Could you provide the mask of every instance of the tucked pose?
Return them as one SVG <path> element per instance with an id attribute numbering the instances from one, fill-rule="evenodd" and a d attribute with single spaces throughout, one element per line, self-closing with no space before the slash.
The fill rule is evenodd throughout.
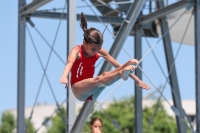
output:
<path id="1" fill-rule="evenodd" d="M 62 84 L 66 84 L 66 88 L 68 85 L 68 75 L 71 70 L 71 87 L 74 94 L 77 99 L 81 101 L 87 100 L 91 100 L 96 99 L 106 86 L 108 86 L 120 79 L 127 80 L 129 76 L 133 79 L 134 79 L 138 87 L 146 89 L 150 89 L 150 86 L 145 83 L 132 73 L 132 71 L 137 67 L 133 65 L 138 63 L 138 60 L 134 59 L 132 59 L 128 61 L 123 65 L 122 65 L 115 60 L 103 47 L 102 49 L 103 39 L 103 35 L 100 31 L 95 28 L 91 28 L 87 29 L 87 21 L 83 13 L 81 13 L 81 28 L 83 29 L 84 35 L 83 33 L 84 38 L 83 43 L 82 45 L 75 46 L 70 52 L 64 71 L 60 80 L 61 85 Z M 102 57 L 114 66 L 116 69 L 112 71 L 106 72 L 96 77 L 93 77 L 93 76 L 95 69 L 95 62 L 99 59 L 97 58 Z"/>

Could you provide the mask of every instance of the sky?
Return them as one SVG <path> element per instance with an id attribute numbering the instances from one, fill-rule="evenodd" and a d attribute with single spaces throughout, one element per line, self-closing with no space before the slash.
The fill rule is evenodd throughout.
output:
<path id="1" fill-rule="evenodd" d="M 57 37 L 56 32 L 58 28 L 60 20 L 35 18 L 30 18 L 35 25 L 35 28 L 31 27 L 27 22 L 26 37 L 26 79 L 25 84 L 26 88 L 25 92 L 25 106 L 33 106 L 41 83 L 41 88 L 36 102 L 40 104 L 55 104 L 56 101 L 61 102 L 66 99 L 66 91 L 63 84 L 62 86 L 59 82 L 64 68 L 63 60 L 65 63 L 67 57 L 66 52 L 66 20 L 61 21 Z M 15 109 L 17 106 L 17 63 L 18 55 L 17 51 L 18 41 L 18 2 L 16 1 L 8 2 L 10 1 L 0 1 L 0 13 L 1 17 L 0 28 L 0 76 L 0 116 L 3 111 L 10 109 Z M 195 89 L 194 46 L 182 44 L 175 62 L 181 98 L 195 100 Z M 143 81 L 151 86 L 151 90 L 143 90 L 143 96 L 155 91 L 155 86 L 158 88 L 164 85 L 166 80 L 151 51 L 142 62 L 142 66 L 145 73 L 152 80 L 150 81 L 143 75 Z M 134 80 L 129 79 L 122 83 L 107 100 L 111 101 L 114 99 L 120 99 L 120 98 L 134 95 Z M 167 75 L 167 71 L 165 58 L 162 41 L 157 43 L 159 38 L 147 38 L 151 46 L 157 42 L 156 46 L 153 50 L 166 75 Z M 109 52 L 114 40 L 109 31 L 112 31 L 110 24 L 104 34 L 104 42 L 103 47 Z M 134 36 L 128 36 L 123 46 L 134 59 Z M 37 10 L 50 10 L 54 8 L 63 8 L 65 0 L 54 1 Z M 83 39 L 83 33 L 78 21 L 77 21 L 75 30 L 70 32 L 76 32 L 76 44 L 81 44 Z M 89 8 L 82 8 L 80 7 L 86 5 L 84 1 L 77 0 L 77 13 L 83 12 L 86 14 L 95 15 Z M 121 80 L 106 88 L 100 95 L 97 101 L 103 101 L 111 91 Z M 131 58 L 122 49 L 117 59 L 116 60 L 122 64 L 129 60 Z M 53 44 L 55 37 L 54 49 L 62 59 L 62 62 L 54 53 L 50 54 L 51 49 L 37 32 L 37 29 L 50 45 Z M 105 27 L 102 23 L 96 23 L 88 22 L 88 27 L 93 27 L 97 28 L 101 31 L 103 31 Z M 149 47 L 144 37 L 142 40 L 142 54 L 143 56 L 148 52 Z M 169 83 L 167 84 L 163 95 L 168 99 L 172 99 Z M 173 50 L 173 54 L 176 55 L 180 43 L 172 42 Z M 46 72 L 47 78 L 46 76 L 42 82 L 43 69 L 48 63 Z M 97 63 L 101 63 L 94 74 L 97 75 L 102 64 L 100 59 Z M 93 7 L 94 11 L 99 15 L 101 14 Z M 42 63 L 41 65 L 37 55 L 37 51 Z M 30 40 L 30 34 L 33 39 L 34 43 Z M 31 2 L 31 0 L 27 0 L 27 4 Z M 154 95 L 159 96 L 159 92 Z M 48 61 L 49 54 L 51 59 Z M 58 12 L 62 12 L 62 10 L 57 10 Z"/>

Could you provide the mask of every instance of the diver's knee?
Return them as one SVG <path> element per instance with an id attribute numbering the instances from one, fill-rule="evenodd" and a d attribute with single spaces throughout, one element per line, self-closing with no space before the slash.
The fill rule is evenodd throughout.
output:
<path id="1" fill-rule="evenodd" d="M 103 77 L 101 76 L 96 76 L 98 77 L 94 78 L 94 82 L 96 82 L 96 86 L 99 87 L 105 87 L 106 85 L 104 83 Z"/>

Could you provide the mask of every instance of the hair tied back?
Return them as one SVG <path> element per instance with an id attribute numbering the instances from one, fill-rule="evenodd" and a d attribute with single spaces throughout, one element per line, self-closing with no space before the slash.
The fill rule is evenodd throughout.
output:
<path id="1" fill-rule="evenodd" d="M 87 30 L 87 20 L 83 12 L 81 12 L 80 21 L 80 26 L 84 32 Z"/>

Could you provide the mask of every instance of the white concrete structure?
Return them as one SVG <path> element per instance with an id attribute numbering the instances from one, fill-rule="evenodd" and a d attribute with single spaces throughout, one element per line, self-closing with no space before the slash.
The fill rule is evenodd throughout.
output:
<path id="1" fill-rule="evenodd" d="M 175 42 L 180 43 L 184 34 L 186 28 L 191 16 L 193 9 L 192 7 L 191 9 L 185 12 L 184 14 L 176 23 L 170 30 L 170 34 L 171 40 Z M 193 45 L 194 46 L 194 15 L 192 15 L 191 22 L 190 20 L 189 26 L 186 33 L 182 43 L 185 44 L 189 45 Z M 174 24 L 177 19 L 181 16 L 186 9 L 184 8 L 182 9 L 181 9 L 168 15 L 167 18 L 169 28 Z M 158 21 L 157 24 L 157 31 L 160 36 L 161 34 L 160 28 L 160 24 Z"/>

